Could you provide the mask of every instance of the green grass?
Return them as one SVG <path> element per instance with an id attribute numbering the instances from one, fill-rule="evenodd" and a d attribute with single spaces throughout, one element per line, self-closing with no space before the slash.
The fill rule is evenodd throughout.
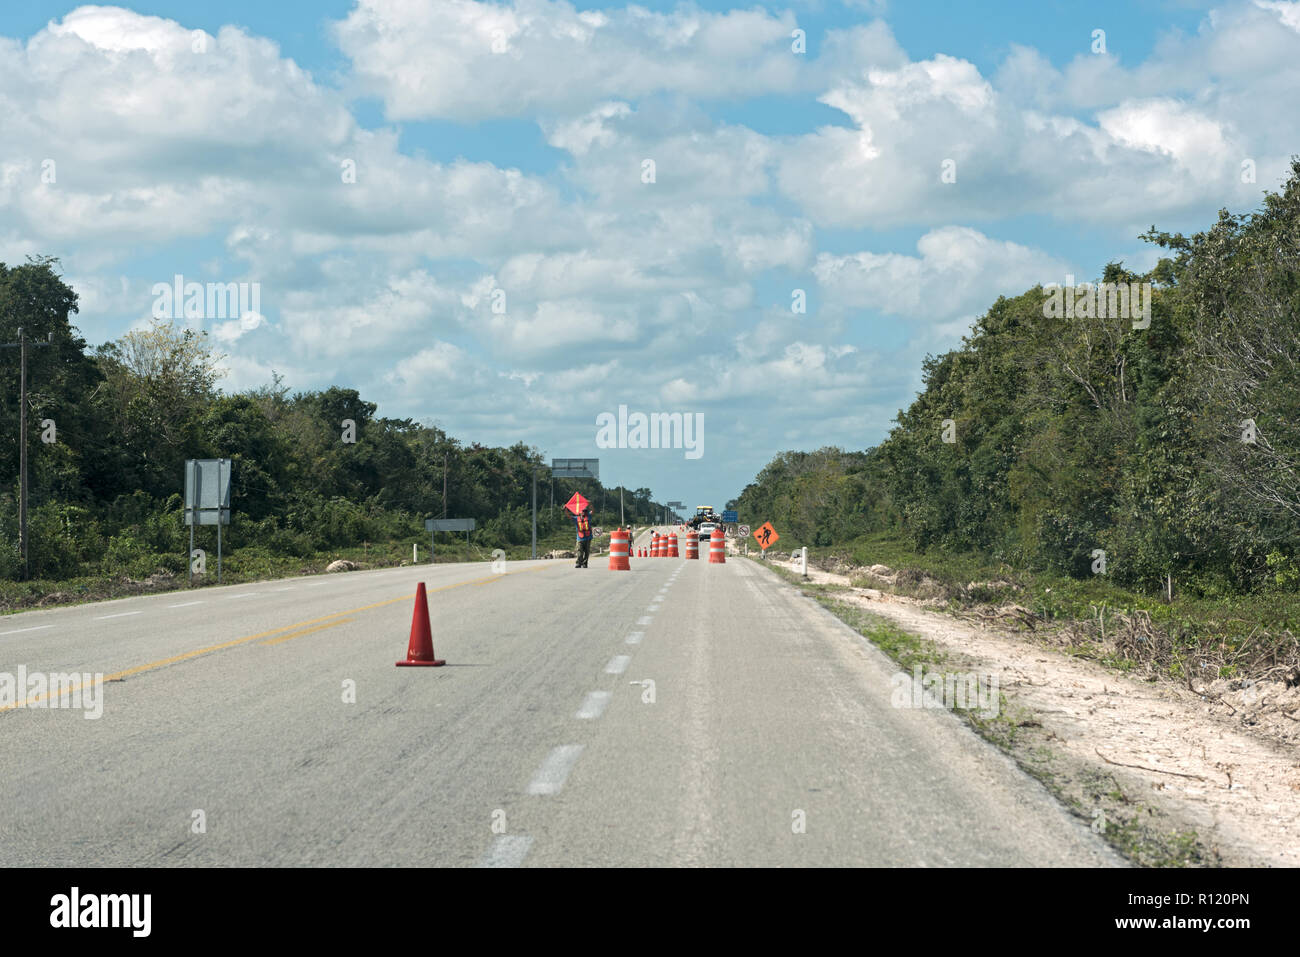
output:
<path id="1" fill-rule="evenodd" d="M 1286 633 L 1300 633 L 1300 593 L 1292 586 L 1275 586 L 1255 594 L 1231 594 L 1211 584 L 1174 581 L 1174 600 L 1117 584 L 1113 578 L 1100 574 L 1081 580 L 1059 573 L 1018 569 L 980 553 L 950 553 L 935 549 L 920 554 L 896 533 L 865 536 L 847 544 L 814 551 L 809 558 L 819 563 L 838 560 L 861 566 L 881 564 L 904 574 L 904 582 L 892 591 L 921 598 L 940 597 L 955 610 L 980 604 L 1018 604 L 1049 623 L 1096 622 L 1103 611 L 1107 617 L 1143 612 L 1150 616 L 1153 626 L 1169 638 L 1170 646 L 1155 666 L 1169 679 L 1184 680 L 1185 663 L 1193 659 L 1217 661 L 1219 677 L 1256 677 L 1263 666 L 1297 659 L 1297 646 Z M 1132 671 L 1135 663 L 1120 656 L 1101 660 L 1120 671 Z M 1008 581 L 1005 587 L 964 588 L 970 583 Z M 865 576 L 854 583 L 892 590 Z M 922 586 L 915 583 L 923 574 L 935 583 Z"/>

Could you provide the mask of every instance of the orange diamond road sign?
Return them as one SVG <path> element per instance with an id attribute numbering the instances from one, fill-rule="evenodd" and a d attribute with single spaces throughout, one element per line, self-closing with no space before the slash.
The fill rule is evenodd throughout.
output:
<path id="1" fill-rule="evenodd" d="M 770 521 L 753 532 L 753 536 L 757 541 L 761 548 L 765 550 L 779 540 L 779 536 Z"/>

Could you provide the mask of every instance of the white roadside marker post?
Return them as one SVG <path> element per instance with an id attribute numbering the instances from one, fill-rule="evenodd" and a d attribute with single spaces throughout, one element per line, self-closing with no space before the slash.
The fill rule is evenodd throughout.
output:
<path id="1" fill-rule="evenodd" d="M 807 547 L 805 546 L 801 548 L 801 568 L 802 574 L 805 579 L 808 577 L 807 572 Z"/>

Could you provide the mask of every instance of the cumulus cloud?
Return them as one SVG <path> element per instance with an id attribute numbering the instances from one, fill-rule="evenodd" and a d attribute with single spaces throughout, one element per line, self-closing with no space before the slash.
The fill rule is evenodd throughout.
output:
<path id="1" fill-rule="evenodd" d="M 800 85 L 800 62 L 791 49 L 791 33 L 797 24 L 792 13 L 773 14 L 757 9 L 708 12 L 687 3 L 666 14 L 634 6 L 603 11 L 578 11 L 569 3 L 550 0 L 518 0 L 505 4 L 450 0 L 411 3 L 400 0 L 363 0 L 334 28 L 340 47 L 351 59 L 360 89 L 383 98 L 389 119 L 450 118 L 475 121 L 486 117 L 544 112 L 583 112 L 595 101 L 669 93 L 709 98 L 787 91 Z"/>
<path id="2" fill-rule="evenodd" d="M 1015 295 L 1039 283 L 1060 282 L 1069 269 L 1066 263 L 1044 252 L 1012 242 L 995 240 L 969 227 L 945 227 L 928 232 L 915 244 L 919 255 L 862 253 L 840 256 L 821 253 L 812 269 L 828 305 L 873 310 L 910 319 L 948 320 L 993 302 L 1000 295 Z"/>
<path id="3" fill-rule="evenodd" d="M 1294 5 L 1234 4 L 1210 16 L 1195 36 L 1166 35 L 1148 61 L 1127 68 L 1114 56 L 1081 54 L 1060 70 L 1034 49 L 1014 46 L 991 79 L 983 77 L 973 64 L 945 54 L 892 68 L 871 68 L 839 78 L 819 99 L 844 113 L 852 126 L 833 126 L 784 141 L 776 151 L 780 187 L 820 226 L 877 228 L 909 223 L 1041 213 L 1094 223 L 1133 225 L 1126 217 L 1140 208 L 1139 222 L 1227 204 L 1251 204 L 1259 194 L 1255 183 L 1240 176 L 1243 161 L 1253 161 L 1259 181 L 1277 182 L 1300 134 L 1300 113 L 1276 110 L 1300 84 L 1300 33 L 1286 26 Z"/>
<path id="4" fill-rule="evenodd" d="M 890 32 L 885 5 L 863 0 L 872 21 L 812 32 L 805 56 L 790 50 L 800 11 L 611 8 L 582 11 L 563 1 L 361 0 L 331 30 L 348 67 L 324 81 L 302 69 L 272 40 L 229 25 L 211 33 L 118 7 L 80 7 L 26 39 L 0 38 L 0 261 L 56 252 L 82 295 L 87 336 L 105 339 L 148 317 L 151 285 L 185 271 L 187 279 L 261 283 L 260 318 L 206 323 L 229 357 L 229 388 L 261 384 L 277 368 L 298 388 L 345 382 L 401 413 L 434 410 L 448 427 L 487 441 L 559 440 L 570 455 L 594 408 L 616 408 L 619 401 L 695 407 L 727 420 L 741 481 L 763 464 L 776 433 L 810 441 L 872 441 L 917 384 L 919 351 L 948 349 L 993 299 L 1073 272 L 1053 243 L 1088 227 L 1131 253 L 1136 226 L 1256 203 L 1260 189 L 1276 185 L 1300 136 L 1300 114 L 1282 108 L 1300 87 L 1300 4 L 1270 0 L 1225 3 L 1190 34 L 1165 33 L 1141 63 L 1086 53 L 1056 64 L 1035 48 L 1014 45 L 987 75 L 954 49 L 913 60 Z M 537 124 L 551 169 L 518 168 L 509 156 L 436 162 L 403 147 L 405 128 L 429 119 L 468 123 L 507 115 Z M 838 120 L 793 135 L 752 128 L 721 108 L 772 96 L 831 108 Z M 357 120 L 355 97 L 377 96 L 392 126 L 368 128 Z M 1054 220 L 1055 231 L 1012 243 L 1027 220 Z M 810 315 L 790 313 L 791 287 L 809 289 Z M 914 249 L 872 237 L 896 226 Z M 1257 167 L 1257 183 L 1240 176 L 1244 160 Z M 863 328 L 892 333 L 887 349 Z"/>

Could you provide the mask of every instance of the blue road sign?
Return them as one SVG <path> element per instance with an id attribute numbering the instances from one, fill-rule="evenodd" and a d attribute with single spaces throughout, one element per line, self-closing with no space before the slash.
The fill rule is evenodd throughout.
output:
<path id="1" fill-rule="evenodd" d="M 722 513 L 722 521 L 725 523 L 734 523 L 738 522 L 738 512 L 734 510 L 724 510 Z"/>

